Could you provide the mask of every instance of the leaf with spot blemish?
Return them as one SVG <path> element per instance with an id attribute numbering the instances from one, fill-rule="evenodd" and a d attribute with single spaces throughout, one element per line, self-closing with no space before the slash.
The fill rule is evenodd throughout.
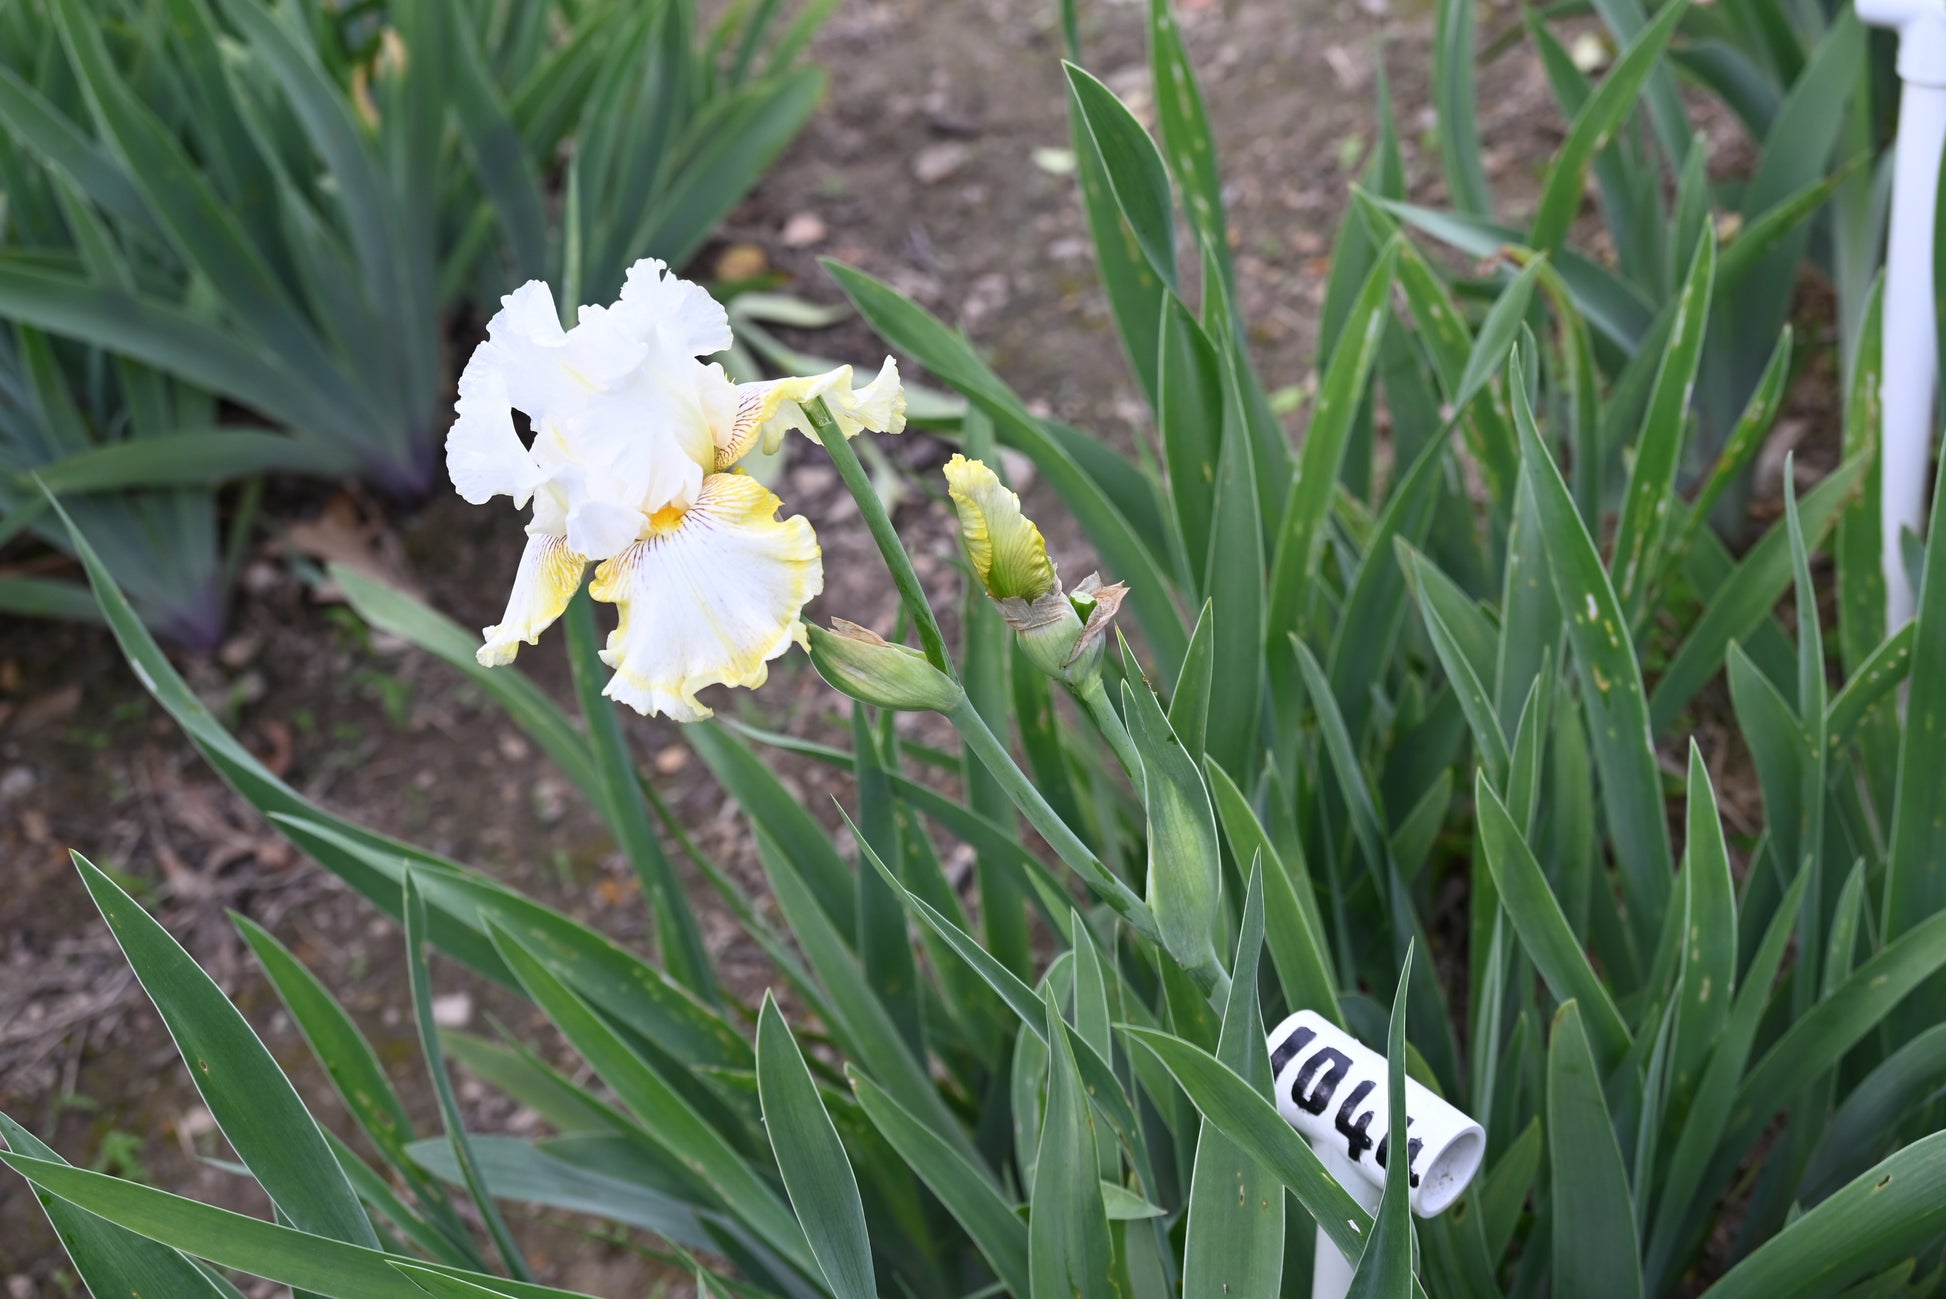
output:
<path id="1" fill-rule="evenodd" d="M 1371 1233 L 1347 1292 L 1347 1299 L 1390 1299 L 1408 1294 L 1413 1280 L 1413 1237 L 1410 1208 L 1410 1158 L 1392 1160 L 1387 1164 L 1384 1189 Z M 1398 979 L 1388 1028 L 1387 1047 L 1387 1115 L 1406 1115 L 1405 1071 L 1407 1054 L 1405 1033 L 1409 979 L 1414 947 L 1408 944 L 1403 968 Z M 1381 1138 L 1380 1156 L 1386 1149 Z"/>
<path id="2" fill-rule="evenodd" d="M 1682 1115 L 1729 1018 L 1737 953 L 1737 915 L 1733 880 L 1713 785 L 1694 740 L 1689 752 L 1686 853 L 1682 884 L 1686 892 L 1689 927 L 1682 941 L 1677 1017 L 1665 1110 L 1672 1115 Z"/>
<path id="3" fill-rule="evenodd" d="M 1547 1058 L 1546 1107 L 1552 1211 L 1553 1280 L 1558 1293 L 1582 1299 L 1641 1299 L 1644 1292 L 1635 1212 L 1627 1172 L 1603 1090 L 1603 1076 L 1583 1029 L 1580 1003 L 1569 1000 L 1555 1017 Z"/>
<path id="4" fill-rule="evenodd" d="M 1286 1226 L 1284 1188 L 1275 1175 L 1258 1163 L 1247 1150 L 1205 1118 L 1198 1140 L 1188 1200 L 1188 1220 L 1183 1269 L 1183 1292 L 1188 1295 L 1273 1295 L 1280 1292 Z M 1230 990 L 1217 1050 L 1217 1058 L 1263 1092 L 1272 1082 L 1258 991 L 1258 969 L 1265 928 L 1264 860 L 1260 857 L 1252 864 Z"/>
<path id="5" fill-rule="evenodd" d="M 797 1219 L 773 1188 L 676 1084 L 682 1079 L 667 1077 L 628 1044 L 618 1031 L 512 932 L 489 921 L 489 933 L 521 987 L 641 1123 L 633 1132 L 691 1173 L 695 1181 L 691 1202 L 700 1207 L 729 1210 L 770 1248 L 814 1276 L 819 1268 Z M 663 1069 L 680 1068 L 664 1060 Z"/>
<path id="6" fill-rule="evenodd" d="M 1150 49 L 1156 114 L 1165 159 L 1182 194 L 1184 210 L 1202 245 L 1213 250 L 1225 282 L 1233 280 L 1220 174 L 1213 135 L 1197 80 L 1167 0 L 1149 0 Z"/>
<path id="7" fill-rule="evenodd" d="M 1662 63 L 1662 53 L 1689 7 L 1685 0 L 1667 5 L 1618 58 L 1606 79 L 1576 114 L 1568 134 L 1550 166 L 1527 244 L 1535 249 L 1550 252 L 1560 246 L 1581 206 L 1587 170 L 1624 120 L 1638 106 L 1644 82 Z"/>
<path id="8" fill-rule="evenodd" d="M 1937 1132 L 1909 1145 L 1862 1174 L 1749 1255 L 1703 1294 L 1703 1299 L 1790 1299 L 1835 1293 L 1851 1282 L 1868 1278 L 1936 1238 L 1946 1227 L 1946 1132 Z"/>
<path id="9" fill-rule="evenodd" d="M 52 1194 L 42 1194 L 39 1203 L 91 1294 L 102 1296 L 150 1294 L 175 1299 L 222 1299 L 223 1293 L 185 1256 L 169 1247 L 86 1212 Z M 0 1112 L 0 1139 L 13 1152 L 52 1162 L 59 1161 L 58 1154 Z"/>
<path id="10" fill-rule="evenodd" d="M 1047 1110 L 1042 1125 L 1029 1221 L 1029 1270 L 1031 1299 L 1111 1299 L 1116 1290 L 1110 1279 L 1111 1240 L 1096 1164 L 1095 1119 L 1088 1103 L 1066 1027 L 1057 1010 L 1051 990 L 1044 990 L 1044 1005 L 1050 1049 Z"/>
<path id="11" fill-rule="evenodd" d="M 1699 239 L 1677 302 L 1671 331 L 1663 351 L 1638 437 L 1617 531 L 1611 571 L 1631 626 L 1638 622 L 1647 604 L 1651 584 L 1660 572 L 1662 548 L 1669 531 L 1668 506 L 1675 497 L 1677 475 L 1685 447 L 1690 399 L 1702 358 L 1716 265 L 1715 232 L 1711 227 Z"/>
<path id="12" fill-rule="evenodd" d="M 1071 109 L 1092 141 L 1102 162 L 1105 178 L 1125 221 L 1155 274 L 1172 289 L 1177 283 L 1174 241 L 1172 192 L 1166 167 L 1159 150 L 1129 109 L 1105 85 L 1083 69 L 1065 63 Z"/>
<path id="13" fill-rule="evenodd" d="M 1514 397 L 1515 417 L 1548 561 L 1546 566 L 1565 619 L 1615 857 L 1631 935 L 1645 951 L 1654 943 L 1671 887 L 1673 863 L 1642 677 L 1618 598 L 1585 523 L 1575 507 L 1566 484 L 1537 427 L 1526 397 L 1526 385 L 1517 356 L 1510 366 L 1508 388 Z"/>
<path id="14" fill-rule="evenodd" d="M 1187 970 L 1221 970 L 1212 937 L 1221 888 L 1219 846 L 1214 812 L 1198 767 L 1175 734 L 1153 693 L 1138 679 L 1123 682 L 1124 713 L 1143 768 L 1139 774 L 1148 830 L 1147 899 L 1168 952 Z"/>
<path id="15" fill-rule="evenodd" d="M 1524 951 L 1558 1000 L 1580 999 L 1594 1048 L 1603 1066 L 1610 1068 L 1625 1056 L 1631 1044 L 1627 1027 L 1608 990 L 1586 956 L 1538 864 L 1499 796 L 1481 772 L 1476 773 L 1475 796 L 1480 818 L 1480 838 L 1491 877 Z"/>

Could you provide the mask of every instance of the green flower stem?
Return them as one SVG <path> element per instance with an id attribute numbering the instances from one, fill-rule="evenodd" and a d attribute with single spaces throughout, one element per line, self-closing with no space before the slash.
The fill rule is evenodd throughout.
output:
<path id="1" fill-rule="evenodd" d="M 821 399 L 811 399 L 802 406 L 841 477 L 856 502 L 892 576 L 907 611 L 916 625 L 926 659 L 937 669 L 957 679 L 941 630 L 909 558 L 882 503 L 857 455 L 830 415 Z"/>
<path id="2" fill-rule="evenodd" d="M 966 743 L 1022 813 L 1062 859 L 1141 936 L 1160 945 L 1160 933 L 1146 904 L 1121 880 L 1112 874 L 1059 816 L 989 728 L 969 699 L 963 701 L 946 715 Z"/>
<path id="3" fill-rule="evenodd" d="M 1141 760 L 1122 718 L 1112 705 L 1101 677 L 1096 675 L 1073 687 L 1075 694 L 1110 745 L 1124 770 L 1140 791 L 1143 774 Z"/>

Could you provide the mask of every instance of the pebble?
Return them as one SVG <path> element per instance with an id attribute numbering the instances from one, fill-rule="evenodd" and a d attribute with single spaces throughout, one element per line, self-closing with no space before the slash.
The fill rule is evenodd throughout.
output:
<path id="1" fill-rule="evenodd" d="M 559 821 L 567 811 L 568 786 L 566 782 L 553 777 L 543 777 L 535 783 L 532 791 L 533 807 L 536 818 L 544 825 L 551 825 Z"/>
<path id="2" fill-rule="evenodd" d="M 971 157 L 970 150 L 965 144 L 955 141 L 943 141 L 930 144 L 919 150 L 912 160 L 911 169 L 915 178 L 923 184 L 936 184 L 953 176 L 962 170 Z"/>
<path id="3" fill-rule="evenodd" d="M 37 777 L 32 769 L 24 765 L 9 767 L 5 772 L 0 774 L 0 804 L 11 802 L 24 796 L 31 791 L 37 783 Z"/>
<path id="4" fill-rule="evenodd" d="M 241 669 L 253 661 L 262 648 L 262 638 L 252 633 L 240 633 L 226 640 L 218 650 L 217 657 L 224 666 L 233 669 Z"/>
<path id="5" fill-rule="evenodd" d="M 808 248 L 824 242 L 829 233 L 828 226 L 816 213 L 800 212 L 789 218 L 781 231 L 780 240 L 783 245 L 790 248 Z"/>
<path id="6" fill-rule="evenodd" d="M 276 565 L 264 560 L 254 560 L 245 567 L 241 581 L 243 587 L 249 594 L 261 596 L 267 594 L 279 586 L 282 580 L 282 574 Z"/>
<path id="7" fill-rule="evenodd" d="M 435 1024 L 442 1029 L 455 1029 L 464 1027 L 470 1022 L 473 1011 L 473 1003 L 470 994 L 461 991 L 436 997 L 432 1001 L 432 1013 Z"/>
<path id="8" fill-rule="evenodd" d="M 1010 287 L 1005 274 L 996 272 L 978 277 L 970 287 L 961 304 L 962 323 L 971 326 L 996 315 L 1004 309 L 1010 300 Z"/>

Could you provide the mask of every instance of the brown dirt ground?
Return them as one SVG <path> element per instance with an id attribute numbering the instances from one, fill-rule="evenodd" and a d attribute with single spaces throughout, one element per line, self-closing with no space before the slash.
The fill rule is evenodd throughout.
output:
<path id="1" fill-rule="evenodd" d="M 201 1161 L 220 1146 L 164 1032 L 65 861 L 70 846 L 117 871 L 239 1002 L 325 1122 L 349 1133 L 349 1123 L 223 914 L 236 908 L 270 928 L 319 973 L 373 1036 L 418 1117 L 434 1114 L 410 1035 L 396 928 L 286 846 L 217 780 L 142 692 L 100 630 L 15 621 L 0 631 L 0 1102 L 78 1164 L 102 1163 L 176 1191 L 261 1214 L 262 1198 Z M 1147 428 L 1097 285 L 1071 179 L 1038 166 L 1034 151 L 1067 145 L 1054 6 L 1041 0 L 846 0 L 817 43 L 833 92 L 803 138 L 728 225 L 723 243 L 755 246 L 807 298 L 837 300 L 814 260 L 826 253 L 882 276 L 966 330 L 1030 403 L 1126 447 Z M 221 652 L 178 660 L 247 741 L 300 788 L 346 816 L 476 865 L 638 946 L 649 942 L 632 877 L 593 813 L 479 692 L 426 656 L 369 634 L 345 608 L 315 600 L 305 568 L 269 540 L 250 568 Z M 1244 309 L 1270 387 L 1305 383 L 1336 218 L 1373 129 L 1374 70 L 1382 53 L 1398 106 L 1414 190 L 1434 202 L 1443 195 L 1425 138 L 1430 20 L 1420 0 L 1183 0 L 1181 17 L 1220 138 Z M 471 627 L 496 617 L 521 539 L 513 513 L 440 497 L 413 514 L 298 486 L 282 498 L 269 531 L 315 515 L 355 525 L 441 609 Z M 828 589 L 813 611 L 889 628 L 896 601 L 834 473 L 800 453 L 779 490 L 821 529 Z M 1528 190 L 1562 130 L 1535 70 L 1518 51 L 1482 71 L 1483 130 L 1495 179 L 1510 191 Z M 630 722 L 633 736 L 702 846 L 750 886 L 759 878 L 740 825 L 670 725 Z M 639 1293 L 655 1271 L 623 1247 L 587 1241 L 556 1223 L 521 1227 L 543 1280 L 599 1294 Z M 891 448 L 916 483 L 898 519 L 943 609 L 956 586 L 952 532 L 934 494 L 944 443 L 916 435 Z M 62 1256 L 19 1181 L 0 1177 L 0 1272 L 12 1299 L 72 1293 Z M 1141 4 L 1084 4 L 1087 64 L 1140 108 L 1146 100 Z M 836 699 L 797 655 L 780 662 L 759 706 L 768 723 L 801 732 L 834 716 Z M 766 968 L 705 899 L 704 924 L 738 992 L 760 991 Z M 496 1012 L 530 1028 L 511 1001 L 435 965 L 435 979 L 475 1030 Z M 470 1125 L 489 1131 L 531 1131 L 536 1121 L 463 1078 Z M 802 340 L 811 350 L 866 362 L 879 350 L 860 324 Z M 786 761 L 779 768 L 813 808 L 827 808 L 841 783 L 824 770 Z M 1029 489 L 1030 505 L 1077 574 L 1077 533 L 1046 494 Z M 558 697 L 567 693 L 558 636 L 521 660 Z M 1517 21 L 1509 5 L 1491 5 L 1481 24 L 1490 35 Z"/>

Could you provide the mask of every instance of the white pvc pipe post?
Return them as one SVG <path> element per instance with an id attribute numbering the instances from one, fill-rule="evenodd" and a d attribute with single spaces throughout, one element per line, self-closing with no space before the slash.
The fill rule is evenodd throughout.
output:
<path id="1" fill-rule="evenodd" d="M 1368 1211 L 1377 1211 L 1391 1151 L 1387 1061 L 1318 1013 L 1306 1010 L 1290 1015 L 1267 1036 L 1278 1111 L 1308 1140 L 1334 1178 Z M 1478 1123 L 1411 1078 L 1406 1079 L 1407 1154 L 1412 1212 L 1426 1219 L 1446 1210 L 1464 1191 L 1479 1168 L 1485 1152 L 1485 1133 Z M 1312 1299 L 1344 1299 L 1355 1269 L 1320 1226 L 1316 1239 Z"/>
<path id="2" fill-rule="evenodd" d="M 1946 0 L 1857 0 L 1857 12 L 1864 21 L 1899 33 L 1898 72 L 1903 85 L 1896 146 L 1884 300 L 1880 447 L 1882 568 L 1885 576 L 1888 633 L 1912 618 L 1917 597 L 1904 564 L 1902 537 L 1907 529 L 1920 533 L 1924 525 L 1937 364 L 1933 258 L 1937 190 L 1942 151 L 1946 146 Z"/>

